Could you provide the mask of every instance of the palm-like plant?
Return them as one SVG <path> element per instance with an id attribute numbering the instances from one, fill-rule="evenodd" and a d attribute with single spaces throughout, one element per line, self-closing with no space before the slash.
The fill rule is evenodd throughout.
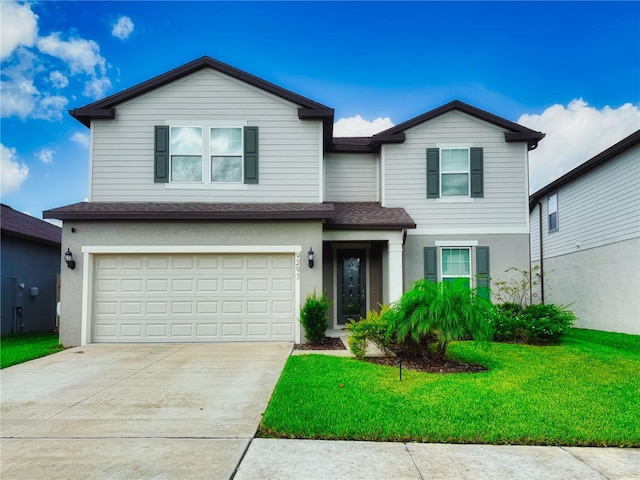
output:
<path id="1" fill-rule="evenodd" d="M 413 289 L 405 293 L 397 303 L 394 315 L 389 317 L 389 334 L 400 346 L 404 354 L 411 355 L 434 356 L 439 359 L 444 359 L 449 342 L 456 340 L 471 339 L 478 341 L 490 341 L 494 333 L 489 320 L 493 304 L 479 295 L 476 289 L 470 289 L 464 279 L 457 279 L 451 282 L 434 283 L 424 280 L 417 281 Z"/>

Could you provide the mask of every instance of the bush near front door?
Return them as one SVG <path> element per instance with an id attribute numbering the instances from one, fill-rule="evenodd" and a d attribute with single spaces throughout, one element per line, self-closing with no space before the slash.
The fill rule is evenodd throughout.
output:
<path id="1" fill-rule="evenodd" d="M 301 309 L 300 316 L 300 320 L 305 330 L 305 334 L 307 341 L 313 344 L 320 344 L 324 342 L 325 338 L 325 334 L 328 327 L 328 312 L 330 304 L 324 293 L 318 298 L 314 289 L 313 294 L 309 294 L 304 305 Z"/>

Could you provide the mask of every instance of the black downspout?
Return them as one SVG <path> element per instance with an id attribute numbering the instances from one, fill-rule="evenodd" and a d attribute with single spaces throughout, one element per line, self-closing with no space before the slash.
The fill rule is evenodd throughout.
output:
<path id="1" fill-rule="evenodd" d="M 543 245 L 543 226 L 542 207 L 542 203 L 538 200 L 539 214 L 539 241 L 540 263 L 540 270 L 539 274 L 540 280 L 540 285 L 541 303 L 544 304 L 544 268 Z"/>

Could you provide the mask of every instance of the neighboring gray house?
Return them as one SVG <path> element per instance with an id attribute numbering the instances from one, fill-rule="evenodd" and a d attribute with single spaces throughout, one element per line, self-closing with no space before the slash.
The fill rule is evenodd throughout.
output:
<path id="1" fill-rule="evenodd" d="M 640 334 L 640 129 L 634 133 L 530 196 L 531 228 L 531 262 L 541 267 L 541 296 L 544 303 L 570 304 L 578 317 L 576 327 L 634 334 Z"/>
<path id="2" fill-rule="evenodd" d="M 62 229 L 49 223 L 19 212 L 2 203 L 0 220 L 1 230 L 1 273 L 2 277 L 1 320 L 1 334 L 5 335 L 19 332 L 52 331 L 56 328 L 57 278 L 60 271 L 61 259 L 61 245 Z"/>
<path id="3" fill-rule="evenodd" d="M 330 328 L 337 328 L 383 303 L 394 301 L 418 278 L 444 279 L 463 276 L 474 285 L 485 285 L 490 275 L 500 278 L 508 267 L 529 267 L 528 153 L 544 135 L 458 101 L 450 103 L 370 138 L 333 138 L 334 110 L 205 56 L 118 94 L 69 112 L 91 130 L 89 201 L 46 211 L 44 217 L 62 219 L 64 244 L 70 248 L 79 267 L 62 272 L 61 343 L 68 345 L 102 342 L 143 342 L 303 340 L 297 313 L 309 293 L 326 291 L 332 303 Z"/>

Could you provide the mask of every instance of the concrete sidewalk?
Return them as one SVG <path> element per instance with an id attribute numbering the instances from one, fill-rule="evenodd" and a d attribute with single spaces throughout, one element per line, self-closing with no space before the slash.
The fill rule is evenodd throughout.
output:
<path id="1" fill-rule="evenodd" d="M 292 479 L 303 480 L 329 479 L 352 480 L 422 480 L 426 479 L 451 480 L 483 480 L 487 479 L 532 480 L 637 480 L 640 476 L 640 449 L 557 447 L 428 444 L 265 439 L 254 439 L 242 461 L 233 480 Z"/>

